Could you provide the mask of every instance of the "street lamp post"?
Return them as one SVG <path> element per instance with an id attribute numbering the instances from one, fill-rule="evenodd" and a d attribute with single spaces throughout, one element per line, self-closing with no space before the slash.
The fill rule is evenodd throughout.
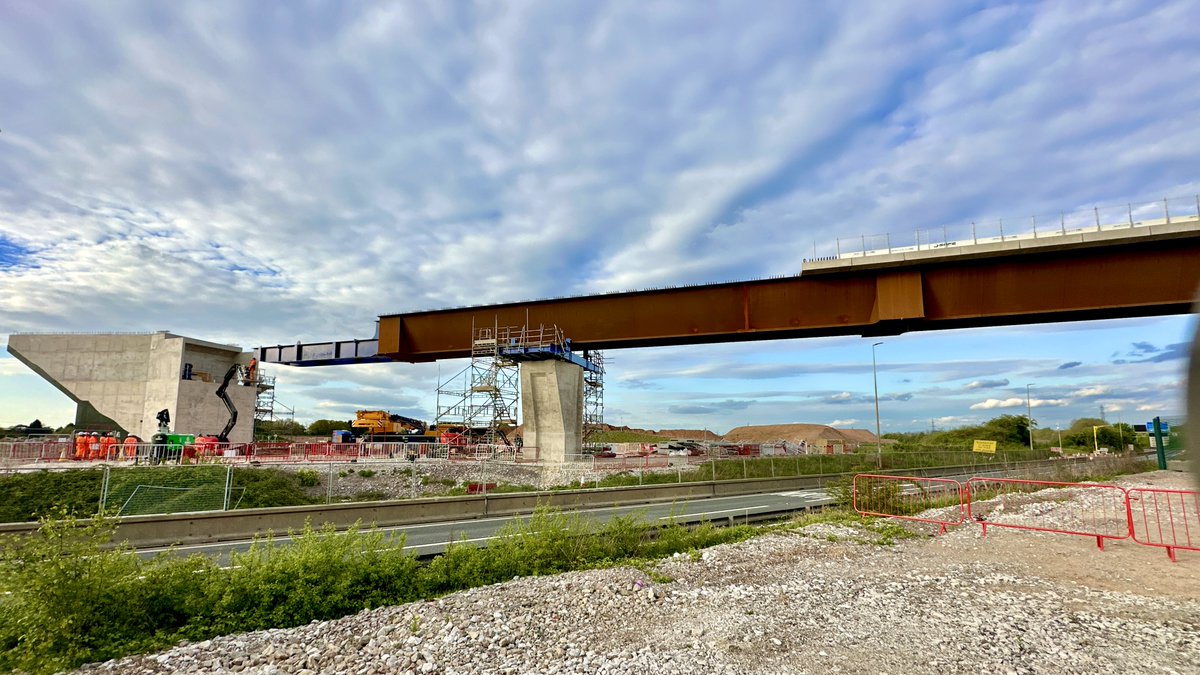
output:
<path id="1" fill-rule="evenodd" d="M 1032 454 L 1034 449 L 1033 434 L 1033 421 L 1031 411 L 1031 403 L 1030 392 L 1031 384 L 1026 384 L 1027 392 L 1027 415 L 1028 429 L 1030 449 Z"/>
<path id="2" fill-rule="evenodd" d="M 879 402 L 877 376 L 876 355 L 875 348 L 884 343 L 879 342 L 872 344 L 872 369 L 874 389 L 874 396 L 877 437 L 877 460 L 878 468 L 882 470 L 881 441 L 881 430 L 879 408 Z"/>

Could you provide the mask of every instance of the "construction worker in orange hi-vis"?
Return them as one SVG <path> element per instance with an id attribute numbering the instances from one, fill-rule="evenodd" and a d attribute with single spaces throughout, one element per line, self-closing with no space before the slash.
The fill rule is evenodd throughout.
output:
<path id="1" fill-rule="evenodd" d="M 109 461 L 116 459 L 116 450 L 117 440 L 112 432 L 107 432 L 100 440 L 100 460 Z"/>
<path id="2" fill-rule="evenodd" d="M 85 432 L 78 432 L 75 437 L 75 445 L 74 460 L 83 460 L 87 458 L 89 443 L 89 435 Z"/>
<path id="3" fill-rule="evenodd" d="M 99 459 L 100 456 L 101 446 L 99 435 L 97 432 L 91 432 L 88 442 L 88 446 L 87 459 L 92 460 Z"/>
<path id="4" fill-rule="evenodd" d="M 136 458 L 137 446 L 140 442 L 140 439 L 135 435 L 130 434 L 124 439 L 123 446 L 125 459 L 129 460 L 133 460 Z"/>

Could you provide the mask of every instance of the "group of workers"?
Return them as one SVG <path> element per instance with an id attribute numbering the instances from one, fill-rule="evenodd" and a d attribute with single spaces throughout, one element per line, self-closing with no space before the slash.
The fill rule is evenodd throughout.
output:
<path id="1" fill-rule="evenodd" d="M 73 459 L 77 461 L 96 460 L 104 460 L 111 461 L 121 459 L 135 460 L 137 453 L 137 446 L 142 442 L 140 438 L 131 434 L 120 440 L 114 432 L 107 432 L 102 435 L 97 432 L 79 432 L 75 435 L 74 444 L 74 454 Z"/>

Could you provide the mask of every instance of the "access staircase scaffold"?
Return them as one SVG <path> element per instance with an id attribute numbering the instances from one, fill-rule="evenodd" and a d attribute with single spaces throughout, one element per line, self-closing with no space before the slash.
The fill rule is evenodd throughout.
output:
<path id="1" fill-rule="evenodd" d="M 276 398 L 275 376 L 265 375 L 260 371 L 254 374 L 255 380 L 253 384 L 256 388 L 255 422 L 290 421 L 294 419 L 294 409 L 286 406 L 279 402 Z"/>
<path id="2" fill-rule="evenodd" d="M 512 445 L 511 432 L 516 428 L 520 397 L 519 380 L 519 363 L 530 361 L 561 360 L 576 364 L 585 370 L 585 392 L 602 385 L 603 361 L 598 351 L 582 357 L 571 351 L 570 341 L 557 326 L 506 326 L 476 327 L 473 323 L 470 362 L 463 370 L 444 382 L 439 382 L 436 423 L 439 430 L 458 430 L 475 444 Z M 602 421 L 602 395 L 593 391 L 590 400 L 601 407 L 591 415 Z"/>
<path id="3" fill-rule="evenodd" d="M 605 356 L 600 350 L 584 351 L 583 358 L 595 366 L 595 370 L 585 370 L 584 377 L 584 423 L 582 440 L 585 445 L 594 442 L 597 436 L 604 428 L 604 398 L 603 391 L 605 364 Z"/>

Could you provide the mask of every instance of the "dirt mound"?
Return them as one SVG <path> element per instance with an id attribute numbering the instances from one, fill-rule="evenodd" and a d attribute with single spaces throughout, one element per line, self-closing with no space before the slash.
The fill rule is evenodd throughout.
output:
<path id="1" fill-rule="evenodd" d="M 663 437 L 676 440 L 713 441 L 721 440 L 722 437 L 710 430 L 694 429 L 664 429 L 656 432 L 652 431 L 650 432 Z"/>
<path id="2" fill-rule="evenodd" d="M 840 430 L 826 425 L 798 424 L 762 425 L 736 427 L 723 436 L 723 440 L 746 443 L 763 443 L 784 442 L 797 444 L 803 441 L 810 445 L 822 445 L 830 441 L 837 441 L 852 445 L 875 442 L 875 435 L 869 431 L 857 429 Z"/>

